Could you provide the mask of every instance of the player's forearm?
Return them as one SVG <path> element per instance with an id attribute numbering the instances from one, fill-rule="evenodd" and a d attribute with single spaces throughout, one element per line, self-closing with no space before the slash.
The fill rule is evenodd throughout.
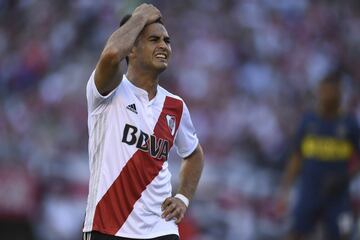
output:
<path id="1" fill-rule="evenodd" d="M 95 83 L 97 88 L 102 95 L 105 95 L 115 88 L 120 83 L 120 79 L 116 77 L 118 73 L 119 69 L 120 63 L 130 52 L 139 34 L 145 26 L 146 22 L 146 18 L 138 14 L 131 17 L 123 26 L 118 29 L 111 35 L 106 44 L 97 65 L 95 75 Z"/>
<path id="2" fill-rule="evenodd" d="M 198 146 L 192 155 L 185 159 L 184 159 L 181 167 L 180 176 L 180 182 L 179 186 L 178 193 L 182 194 L 188 198 L 190 200 L 191 200 L 196 190 L 202 171 L 204 163 L 204 156 L 203 151 L 200 145 L 198 145 Z"/>
<path id="3" fill-rule="evenodd" d="M 108 54 L 113 56 L 114 64 L 117 64 L 128 55 L 131 49 L 134 45 L 137 38 L 144 27 L 146 25 L 147 21 L 146 17 L 139 14 L 134 14 L 136 15 L 131 16 L 129 20 L 122 26 L 114 32 L 112 34 L 109 38 L 103 51 L 102 55 Z"/>
<path id="4" fill-rule="evenodd" d="M 300 155 L 296 153 L 291 158 L 289 163 L 286 168 L 284 176 L 281 183 L 281 190 L 285 192 L 289 191 L 298 175 L 301 168 L 301 162 Z"/>

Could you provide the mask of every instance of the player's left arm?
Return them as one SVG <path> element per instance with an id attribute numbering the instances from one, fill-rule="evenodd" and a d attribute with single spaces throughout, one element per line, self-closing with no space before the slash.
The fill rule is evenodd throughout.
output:
<path id="1" fill-rule="evenodd" d="M 204 156 L 202 148 L 199 144 L 192 154 L 183 160 L 182 163 L 180 173 L 180 182 L 178 191 L 178 195 L 179 194 L 183 195 L 179 197 L 170 197 L 165 200 L 162 205 L 162 210 L 163 212 L 162 217 L 169 221 L 175 219 L 177 224 L 181 222 L 184 217 L 185 213 L 187 209 L 187 200 L 190 201 L 193 197 L 195 192 L 203 169 L 204 161 Z M 182 196 L 186 197 L 186 199 L 181 200 Z"/>

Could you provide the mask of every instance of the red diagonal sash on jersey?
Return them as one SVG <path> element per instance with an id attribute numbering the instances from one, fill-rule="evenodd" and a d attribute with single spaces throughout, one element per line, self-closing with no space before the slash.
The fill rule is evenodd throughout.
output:
<path id="1" fill-rule="evenodd" d="M 159 173 L 162 168 L 164 162 L 152 157 L 151 157 L 149 153 L 138 150 L 128 161 L 116 179 L 96 206 L 93 225 L 93 230 L 99 231 L 108 234 L 114 235 L 122 226 L 132 211 L 135 203 L 140 198 L 142 193 L 146 188 Z M 176 120 L 176 130 L 178 129 L 182 114 L 183 106 L 182 101 L 171 97 L 166 97 L 161 114 L 154 129 L 154 135 L 158 138 L 169 140 L 169 150 L 173 144 L 174 138 L 169 130 L 168 124 L 166 119 L 166 115 L 175 116 Z"/>

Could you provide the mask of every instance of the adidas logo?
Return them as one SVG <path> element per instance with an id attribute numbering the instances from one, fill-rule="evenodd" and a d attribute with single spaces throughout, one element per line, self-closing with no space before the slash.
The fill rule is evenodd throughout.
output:
<path id="1" fill-rule="evenodd" d="M 126 108 L 131 111 L 137 114 L 136 104 L 135 106 L 135 104 L 131 104 L 126 107 Z"/>

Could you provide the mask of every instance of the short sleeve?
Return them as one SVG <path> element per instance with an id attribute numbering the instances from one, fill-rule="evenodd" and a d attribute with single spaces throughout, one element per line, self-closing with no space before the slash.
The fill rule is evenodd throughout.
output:
<path id="1" fill-rule="evenodd" d="M 116 88 L 110 92 L 110 93 L 105 96 L 101 95 L 96 87 L 95 82 L 95 77 L 94 79 L 95 74 L 95 70 L 94 70 L 91 75 L 87 83 L 86 92 L 87 101 L 88 107 L 88 112 L 101 112 L 105 109 L 107 104 L 110 100 L 112 95 L 113 95 L 117 88 Z"/>
<path id="2" fill-rule="evenodd" d="M 190 114 L 188 109 L 185 103 L 184 102 L 183 108 L 183 112 L 179 127 L 176 135 L 174 144 L 178 155 L 182 158 L 186 158 L 192 154 L 198 145 L 199 141 L 197 137 L 195 129 L 191 120 Z"/>

